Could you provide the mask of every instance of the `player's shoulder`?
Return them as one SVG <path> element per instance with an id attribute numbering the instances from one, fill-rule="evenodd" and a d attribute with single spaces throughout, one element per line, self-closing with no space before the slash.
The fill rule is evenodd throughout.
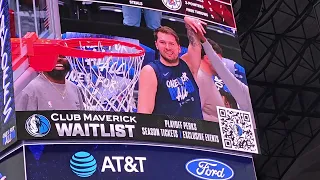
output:
<path id="1" fill-rule="evenodd" d="M 150 64 L 145 65 L 142 69 L 140 75 L 140 79 L 144 79 L 150 81 L 150 80 L 154 80 L 158 79 L 158 77 L 156 67 L 149 63 Z"/>
<path id="2" fill-rule="evenodd" d="M 22 91 L 25 93 L 30 94 L 34 94 L 39 89 L 42 87 L 41 78 L 39 74 L 38 76 L 37 76 L 33 79 L 24 87 Z"/>
<path id="3" fill-rule="evenodd" d="M 157 66 L 158 65 L 154 62 L 151 62 L 149 63 L 143 67 L 141 71 L 145 72 L 146 73 L 155 73 Z"/>
<path id="4" fill-rule="evenodd" d="M 28 85 L 38 85 L 41 81 L 42 79 L 41 74 L 39 74 L 34 78 L 32 79 Z"/>
<path id="5" fill-rule="evenodd" d="M 179 64 L 181 68 L 191 72 L 192 69 L 190 61 L 192 61 L 190 59 L 186 58 L 182 59 L 180 58 Z"/>

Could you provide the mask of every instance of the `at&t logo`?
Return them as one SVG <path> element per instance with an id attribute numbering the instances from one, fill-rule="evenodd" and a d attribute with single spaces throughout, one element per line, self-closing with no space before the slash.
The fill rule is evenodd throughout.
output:
<path id="1" fill-rule="evenodd" d="M 70 167 L 74 173 L 80 177 L 84 177 L 83 178 L 92 176 L 95 172 L 97 168 L 97 164 L 95 159 L 91 154 L 87 152 L 81 151 L 82 152 L 78 152 L 73 155 L 70 161 Z"/>
<path id="2" fill-rule="evenodd" d="M 100 172 L 103 173 L 117 173 L 121 172 L 134 173 L 141 173 L 145 172 L 144 166 L 144 162 L 148 159 L 146 157 L 142 157 L 122 156 L 105 156 L 102 165 L 99 165 Z M 92 176 L 96 171 L 98 167 L 96 159 L 89 153 L 84 151 L 80 151 L 80 152 L 75 153 L 70 160 L 70 167 L 73 172 L 78 176 L 83 178 Z"/>
<path id="3" fill-rule="evenodd" d="M 37 114 L 33 114 L 35 115 L 30 116 L 27 120 L 25 124 L 25 128 L 26 130 L 31 136 L 36 137 L 43 137 L 47 135 L 50 131 L 51 127 L 50 122 L 45 116 Z"/>
<path id="4" fill-rule="evenodd" d="M 182 0 L 162 0 L 163 4 L 169 9 L 173 11 L 175 11 L 179 10 L 182 6 Z"/>

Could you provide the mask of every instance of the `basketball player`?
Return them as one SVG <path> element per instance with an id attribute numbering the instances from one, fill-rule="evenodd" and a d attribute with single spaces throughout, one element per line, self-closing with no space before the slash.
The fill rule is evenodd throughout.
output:
<path id="1" fill-rule="evenodd" d="M 25 111 L 48 110 L 84 110 L 83 101 L 80 91 L 77 86 L 65 78 L 67 73 L 70 69 L 70 65 L 67 59 L 63 56 L 59 56 L 55 67 L 52 71 L 40 73 L 37 77 L 30 82 L 15 99 L 16 109 L 18 111 Z"/>
<path id="2" fill-rule="evenodd" d="M 201 46 L 198 34 L 205 34 L 205 29 L 201 26 L 206 24 L 201 21 L 193 19 L 189 17 L 184 18 L 186 25 L 189 42 L 189 45 L 187 54 L 188 58 L 183 58 L 179 59 L 180 48 L 179 37 L 173 29 L 164 26 L 159 28 L 154 32 L 156 48 L 159 50 L 160 56 L 160 60 L 147 64 L 141 71 L 139 81 L 138 104 L 138 113 L 153 114 L 162 114 L 189 117 L 197 119 L 203 119 L 198 86 L 196 82 L 198 69 L 199 69 L 201 57 Z"/>
<path id="3" fill-rule="evenodd" d="M 218 75 L 226 85 L 234 98 L 239 105 L 239 107 L 241 110 L 249 112 L 254 124 L 254 116 L 248 86 L 243 83 L 234 76 L 227 68 L 222 60 L 222 50 L 220 46 L 212 40 L 206 39 L 203 35 L 201 38 L 202 44 L 205 54 L 203 58 L 199 72 L 203 71 L 207 73 L 212 76 L 213 75 Z M 207 109 L 205 108 L 202 109 L 206 112 L 203 113 L 211 116 L 213 121 L 215 121 L 214 115 L 216 115 L 214 111 L 216 111 L 216 107 L 211 107 Z M 199 87 L 200 89 L 206 85 L 203 78 L 204 77 L 198 76 Z M 211 105 L 204 102 L 204 107 L 208 107 Z M 206 79 L 206 83 L 209 83 L 210 80 L 213 81 L 212 79 Z M 205 93 L 199 95 L 206 95 Z M 201 98 L 202 101 L 205 98 Z M 224 105 L 219 104 L 223 107 Z M 205 116 L 208 117 L 210 116 Z"/>

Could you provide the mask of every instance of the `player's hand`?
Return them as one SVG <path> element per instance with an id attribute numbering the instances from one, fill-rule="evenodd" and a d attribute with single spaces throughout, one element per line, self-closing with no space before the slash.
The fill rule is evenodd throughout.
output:
<path id="1" fill-rule="evenodd" d="M 197 35 L 198 37 L 202 44 L 203 43 L 207 41 L 207 40 L 205 36 L 205 34 L 201 33 L 197 33 Z"/>
<path id="2" fill-rule="evenodd" d="M 184 19 L 185 23 L 190 26 L 195 33 L 200 37 L 203 36 L 204 38 L 204 35 L 206 32 L 203 26 L 205 26 L 208 24 L 198 19 L 193 18 L 189 17 L 186 16 Z"/>

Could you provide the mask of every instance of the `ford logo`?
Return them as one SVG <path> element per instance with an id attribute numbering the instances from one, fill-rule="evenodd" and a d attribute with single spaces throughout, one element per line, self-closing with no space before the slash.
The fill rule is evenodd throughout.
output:
<path id="1" fill-rule="evenodd" d="M 185 166 L 187 171 L 192 175 L 201 179 L 210 180 L 226 180 L 231 179 L 234 175 L 232 168 L 225 164 L 221 162 L 215 160 L 207 159 L 196 159 L 189 161 Z"/>

